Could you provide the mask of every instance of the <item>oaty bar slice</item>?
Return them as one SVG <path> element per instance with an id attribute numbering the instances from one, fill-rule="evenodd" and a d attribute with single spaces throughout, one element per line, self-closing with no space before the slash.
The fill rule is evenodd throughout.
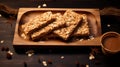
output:
<path id="1" fill-rule="evenodd" d="M 82 19 L 82 17 L 77 13 L 71 10 L 67 10 L 64 14 L 63 17 L 66 24 L 66 27 L 62 28 L 59 29 L 54 31 L 55 35 L 56 34 L 64 40 L 67 40 L 77 26 L 80 22 Z"/>
<path id="2" fill-rule="evenodd" d="M 47 12 L 45 12 L 33 18 L 28 22 L 22 25 L 21 28 L 22 28 L 25 35 L 28 35 L 32 32 L 37 31 L 35 30 L 41 28 L 55 20 L 52 19 L 52 12 L 50 11 Z"/>
<path id="3" fill-rule="evenodd" d="M 53 14 L 52 18 L 56 18 L 56 20 L 45 27 L 36 32 L 31 35 L 31 39 L 33 40 L 37 40 L 49 33 L 56 29 L 57 29 L 64 26 L 65 24 L 65 22 L 61 13 L 55 13 L 57 14 Z"/>
<path id="4" fill-rule="evenodd" d="M 87 15 L 85 14 L 80 15 L 84 18 L 83 19 L 82 22 L 80 26 L 79 25 L 77 29 L 74 33 L 73 36 L 89 36 L 90 33 L 88 23 L 87 19 Z"/>

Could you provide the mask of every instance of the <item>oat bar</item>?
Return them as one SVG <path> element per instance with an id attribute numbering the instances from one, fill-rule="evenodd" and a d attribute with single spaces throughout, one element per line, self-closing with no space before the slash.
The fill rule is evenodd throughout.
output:
<path id="1" fill-rule="evenodd" d="M 65 40 L 69 39 L 68 38 L 72 33 L 77 26 L 80 22 L 82 19 L 82 17 L 77 13 L 71 10 L 67 10 L 64 14 L 63 17 L 65 20 L 66 25 L 67 27 L 56 30 L 53 32 L 56 34 L 60 37 Z"/>
<path id="2" fill-rule="evenodd" d="M 34 29 L 40 29 L 38 28 L 42 27 L 47 24 L 51 23 L 53 21 L 52 16 L 52 12 L 48 11 L 49 12 L 45 12 L 42 14 L 37 16 L 32 19 L 27 23 L 23 25 L 22 26 L 23 32 L 28 35 L 30 33 L 34 31 L 36 30 Z"/>
<path id="3" fill-rule="evenodd" d="M 83 17 L 82 23 L 81 24 L 78 28 L 74 33 L 73 36 L 89 36 L 90 32 L 89 33 L 89 28 L 87 19 L 87 15 L 85 14 L 80 15 Z"/>
<path id="4" fill-rule="evenodd" d="M 56 21 L 55 21 L 43 28 L 36 32 L 31 35 L 32 40 L 41 39 L 39 38 L 49 33 L 54 30 L 59 28 L 65 25 L 65 22 L 62 15 L 60 14 L 62 13 L 57 13 L 53 15 L 52 18 L 56 18 Z"/>

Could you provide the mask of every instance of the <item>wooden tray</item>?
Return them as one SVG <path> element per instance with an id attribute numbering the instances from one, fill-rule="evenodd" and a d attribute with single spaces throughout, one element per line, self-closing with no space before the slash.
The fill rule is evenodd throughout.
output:
<path id="1" fill-rule="evenodd" d="M 20 45 L 25 46 L 100 46 L 100 41 L 101 31 L 101 27 L 100 18 L 99 9 L 85 9 L 81 8 L 83 9 L 73 8 L 75 9 L 71 8 L 20 8 L 18 13 L 16 26 L 15 29 L 14 37 L 13 41 L 13 45 L 16 46 Z M 54 41 L 42 41 L 36 42 L 25 40 L 19 36 L 19 30 L 18 30 L 21 23 L 23 23 L 29 20 L 36 15 L 40 14 L 47 11 L 52 11 L 53 13 L 60 12 L 62 13 L 66 11 L 68 9 L 70 9 L 75 11 L 79 13 L 83 13 L 87 14 L 89 22 L 89 24 L 91 27 L 91 34 L 95 36 L 95 38 L 91 40 L 87 40 L 72 42 L 68 43 L 60 41 L 52 40 Z"/>

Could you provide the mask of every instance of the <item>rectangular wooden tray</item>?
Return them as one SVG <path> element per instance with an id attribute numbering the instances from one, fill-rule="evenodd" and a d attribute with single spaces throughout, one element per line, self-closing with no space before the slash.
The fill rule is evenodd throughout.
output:
<path id="1" fill-rule="evenodd" d="M 82 8 L 20 8 L 18 13 L 17 20 L 15 28 L 14 38 L 13 41 L 13 45 L 16 46 L 100 46 L 100 43 L 101 29 L 100 16 L 99 9 L 93 9 L 87 8 L 89 9 L 85 8 L 86 9 Z M 73 42 L 67 43 L 59 41 L 54 41 L 56 40 L 50 41 L 41 41 L 37 42 L 27 41 L 23 39 L 18 35 L 19 33 L 18 29 L 20 24 L 21 19 L 25 20 L 24 19 L 24 17 L 27 17 L 27 20 L 31 18 L 32 17 L 28 17 L 31 15 L 32 16 L 39 14 L 37 13 L 42 13 L 47 11 L 58 12 L 64 12 L 68 9 L 70 9 L 78 12 L 82 12 L 91 14 L 92 15 L 88 18 L 91 19 L 91 23 L 93 27 L 93 32 L 95 33 L 93 33 L 95 36 L 95 38 L 93 39 L 86 40 Z"/>

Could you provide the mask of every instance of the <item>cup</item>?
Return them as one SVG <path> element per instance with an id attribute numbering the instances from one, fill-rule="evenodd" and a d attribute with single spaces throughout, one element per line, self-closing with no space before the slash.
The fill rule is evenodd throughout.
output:
<path id="1" fill-rule="evenodd" d="M 116 54 L 119 52 L 120 52 L 120 34 L 116 32 L 108 32 L 104 33 L 101 37 L 101 47 L 103 54 L 107 55 L 111 55 Z"/>

